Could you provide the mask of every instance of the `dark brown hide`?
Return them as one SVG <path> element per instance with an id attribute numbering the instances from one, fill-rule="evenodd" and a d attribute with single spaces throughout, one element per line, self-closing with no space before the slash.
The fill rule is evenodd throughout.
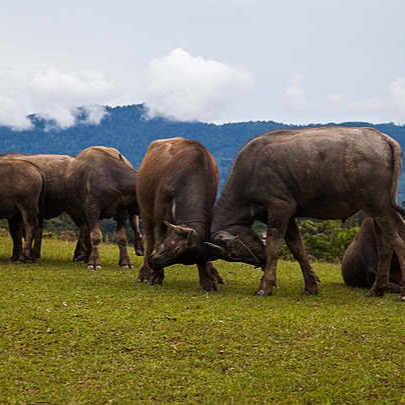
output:
<path id="1" fill-rule="evenodd" d="M 33 240 L 39 237 L 40 230 L 39 225 L 39 215 L 42 202 L 43 178 L 42 174 L 35 166 L 28 162 L 16 160 L 3 159 L 0 160 L 0 178 L 2 179 L 0 183 L 0 217 L 9 219 L 11 224 L 16 221 L 22 220 L 25 230 L 25 242 L 23 247 L 18 253 L 14 251 L 12 258 L 19 262 L 25 262 L 32 259 L 31 251 Z"/>
<path id="2" fill-rule="evenodd" d="M 364 219 L 358 232 L 353 240 L 346 250 L 342 260 L 342 275 L 345 283 L 350 286 L 357 287 L 372 287 L 377 272 L 378 260 L 377 244 L 375 234 L 375 227 L 373 218 L 368 217 Z M 389 272 L 389 290 L 392 292 L 400 292 L 401 274 L 401 270 L 398 259 L 394 252 L 390 265 Z"/>
<path id="3" fill-rule="evenodd" d="M 13 154 L 2 155 L 2 158 L 9 159 L 14 159 L 27 161 L 38 167 L 43 175 L 45 184 L 43 198 L 43 208 L 41 214 L 41 218 L 46 219 L 57 217 L 67 210 L 67 194 L 65 182 L 68 168 L 74 158 L 68 155 L 48 154 L 31 155 L 17 154 Z M 18 253 L 21 249 L 21 228 L 18 223 L 13 223 L 10 227 L 10 231 L 15 233 L 13 238 L 16 242 L 14 249 Z M 35 239 L 33 253 L 33 257 L 38 258 L 40 257 L 42 237 Z M 42 220 L 40 224 L 42 236 Z"/>
<path id="4" fill-rule="evenodd" d="M 398 182 L 401 171 L 401 149 L 399 144 L 388 136 L 370 128 L 319 127 L 300 130 L 281 130 L 268 133 L 251 140 L 241 150 L 237 156 L 223 192 L 214 210 L 211 232 L 213 242 L 223 247 L 222 257 L 227 260 L 243 261 L 254 264 L 260 259 L 264 272 L 257 295 L 270 295 L 276 283 L 276 266 L 281 245 L 285 239 L 293 255 L 300 263 L 305 283 L 305 293 L 314 294 L 318 292 L 317 276 L 311 267 L 295 222 L 295 217 L 309 217 L 323 219 L 345 219 L 361 209 L 376 220 L 376 231 L 379 254 L 379 262 L 376 280 L 371 289 L 371 295 L 381 295 L 388 287 L 388 267 L 393 248 L 400 259 L 403 275 L 405 271 L 405 227 L 399 212 L 403 212 L 396 202 Z M 252 234 L 251 225 L 255 219 L 268 225 L 265 251 Z M 405 290 L 401 295 L 405 300 Z"/>
<path id="5" fill-rule="evenodd" d="M 119 266 L 127 268 L 132 267 L 126 247 L 127 241 L 125 226 L 129 215 L 131 227 L 134 231 L 135 241 L 135 249 L 137 254 L 142 254 L 141 238 L 140 233 L 138 216 L 139 211 L 136 198 L 136 171 L 125 157 L 117 149 L 101 146 L 95 146 L 83 150 L 70 165 L 67 180 L 69 212 L 80 225 L 82 232 L 81 237 L 84 241 L 84 245 L 88 247 L 85 252 L 75 251 L 75 259 L 83 259 L 87 261 L 89 268 L 94 269 L 101 267 L 98 247 L 102 239 L 99 223 L 100 219 L 113 217 L 117 221 L 116 240 L 120 250 Z"/>
<path id="6" fill-rule="evenodd" d="M 147 281 L 151 284 L 162 284 L 164 276 L 164 267 L 177 263 L 188 264 L 197 264 L 200 282 L 204 289 L 208 291 L 217 289 L 216 283 L 222 281 L 215 269 L 206 259 L 204 242 L 209 239 L 209 228 L 218 185 L 218 172 L 216 164 L 212 156 L 200 143 L 180 138 L 153 141 L 150 145 L 140 166 L 138 176 L 137 194 L 143 225 L 143 233 L 145 245 L 145 255 L 144 262 L 139 274 L 138 281 Z"/>

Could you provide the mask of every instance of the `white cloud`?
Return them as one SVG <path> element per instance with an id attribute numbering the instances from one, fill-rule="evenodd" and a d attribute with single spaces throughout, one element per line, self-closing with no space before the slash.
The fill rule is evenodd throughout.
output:
<path id="1" fill-rule="evenodd" d="M 387 92 L 388 101 L 391 105 L 395 113 L 396 117 L 396 121 L 405 122 L 405 77 L 400 77 L 395 80 L 387 86 L 386 90 Z"/>
<path id="2" fill-rule="evenodd" d="M 85 113 L 85 117 L 83 121 L 84 124 L 97 125 L 100 123 L 103 118 L 107 113 L 104 106 L 98 105 L 87 105 L 89 106 L 84 106 L 83 109 Z"/>
<path id="3" fill-rule="evenodd" d="M 28 113 L 28 101 L 24 90 L 26 89 L 27 78 L 25 72 L 15 67 L 1 66 L 0 69 L 0 125 L 5 125 L 17 130 L 27 129 L 31 127 L 31 122 L 26 116 Z"/>
<path id="4" fill-rule="evenodd" d="M 291 76 L 289 81 L 284 91 L 283 98 L 286 104 L 293 112 L 300 113 L 307 111 L 308 107 L 308 101 L 302 86 L 303 74 L 296 73 Z"/>
<path id="5" fill-rule="evenodd" d="M 165 115 L 181 120 L 216 120 L 219 116 L 219 111 L 225 109 L 227 104 L 250 91 L 255 83 L 251 74 L 242 69 L 228 65 L 218 61 L 206 59 L 199 56 L 194 56 L 181 48 L 172 50 L 166 57 L 154 59 L 150 62 L 146 72 L 145 102 L 153 109 Z"/>
<path id="6" fill-rule="evenodd" d="M 339 120 L 365 121 L 374 123 L 383 121 L 390 122 L 405 123 L 405 77 L 399 77 L 391 82 L 381 91 L 379 95 L 361 99 L 350 99 L 341 94 L 332 94 L 328 96 L 324 108 L 324 112 L 332 115 L 341 119 Z"/>
<path id="7" fill-rule="evenodd" d="M 86 104 L 97 99 L 103 98 L 107 95 L 110 96 L 114 87 L 97 72 L 78 72 L 64 73 L 60 72 L 54 68 L 49 68 L 35 73 L 29 85 L 32 93 L 38 101 L 44 101 L 45 103 L 54 102 L 59 102 L 65 104 L 72 104 L 77 105 L 81 103 Z"/>
<path id="8" fill-rule="evenodd" d="M 114 87 L 97 72 L 81 72 L 63 73 L 53 68 L 49 68 L 35 73 L 29 84 L 29 92 L 38 106 L 37 113 L 47 119 L 54 120 L 59 127 L 66 128 L 74 125 L 78 114 L 77 107 L 97 104 L 101 104 L 113 96 Z M 98 124 L 104 115 L 101 110 L 101 106 L 97 109 L 89 106 L 87 119 L 88 123 Z"/>
<path id="9" fill-rule="evenodd" d="M 34 66 L 28 67 L 24 70 L 11 67 L 0 69 L 0 125 L 10 126 L 16 129 L 28 129 L 30 125 L 27 115 L 33 113 L 53 121 L 54 125 L 61 128 L 67 128 L 77 123 L 78 107 L 82 105 L 86 113 L 83 122 L 90 124 L 98 124 L 101 120 L 105 113 L 104 108 L 99 105 L 107 103 L 112 97 L 115 91 L 113 85 L 97 72 L 82 71 L 65 73 L 60 71 L 53 67 Z"/>
<path id="10" fill-rule="evenodd" d="M 26 112 L 23 107 L 14 97 L 6 95 L 0 95 L 0 125 L 8 126 L 16 130 L 30 129 L 32 125 L 30 120 L 26 116 Z"/>

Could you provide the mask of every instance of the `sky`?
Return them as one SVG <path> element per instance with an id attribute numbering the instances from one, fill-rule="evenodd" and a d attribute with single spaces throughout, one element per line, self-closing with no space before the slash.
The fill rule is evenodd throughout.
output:
<path id="1" fill-rule="evenodd" d="M 90 124 L 98 124 L 106 112 L 104 107 L 146 103 L 150 116 L 161 115 L 181 121 L 197 120 L 216 123 L 265 120 L 296 124 L 354 121 L 405 123 L 405 0 L 195 0 L 58 0 L 1 0 L 0 13 L 0 124 L 17 129 L 29 129 L 31 124 L 26 115 L 35 113 L 52 120 L 62 129 L 77 123 L 78 107 L 84 106 L 88 113 L 86 120 Z"/>

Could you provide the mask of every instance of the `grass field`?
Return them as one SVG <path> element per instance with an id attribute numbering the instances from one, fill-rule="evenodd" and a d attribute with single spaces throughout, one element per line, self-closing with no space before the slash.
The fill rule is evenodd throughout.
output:
<path id="1" fill-rule="evenodd" d="M 218 293 L 206 293 L 199 287 L 196 267 L 174 266 L 168 269 L 163 287 L 153 287 L 135 282 L 140 260 L 131 253 L 136 270 L 122 270 L 117 267 L 118 254 L 115 245 L 101 245 L 103 268 L 98 271 L 88 271 L 85 266 L 70 262 L 75 246 L 70 242 L 44 240 L 42 260 L 32 265 L 13 265 L 8 262 L 11 250 L 10 239 L 1 237 L 0 244 L 1 297 L 0 305 L 0 404 L 121 404 L 144 403 L 259 404 L 270 403 L 293 404 L 307 403 L 400 404 L 405 402 L 405 304 L 395 301 L 396 295 L 387 295 L 382 298 L 367 298 L 365 290 L 349 288 L 343 284 L 339 265 L 318 263 L 314 267 L 321 279 L 320 294 L 315 297 L 301 296 L 303 283 L 298 264 L 280 261 L 278 273 L 278 287 L 272 297 L 256 297 L 251 294 L 258 288 L 261 272 L 246 265 L 217 262 L 217 268 L 228 284 L 220 287 Z"/>

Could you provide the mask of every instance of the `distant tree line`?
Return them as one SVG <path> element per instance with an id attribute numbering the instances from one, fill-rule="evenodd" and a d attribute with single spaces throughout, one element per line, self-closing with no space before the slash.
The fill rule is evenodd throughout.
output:
<path id="1" fill-rule="evenodd" d="M 358 217 L 354 217 L 343 223 L 337 220 L 322 221 L 318 220 L 302 219 L 298 220 L 298 225 L 307 251 L 311 258 L 316 261 L 337 262 L 341 260 L 344 252 L 359 229 L 359 221 Z M 64 230 L 74 230 L 78 236 L 78 229 L 70 218 L 66 214 L 62 216 L 45 221 L 44 228 L 46 233 L 51 233 L 56 239 Z M 103 241 L 109 243 L 114 242 L 116 224 L 114 220 L 109 219 L 107 220 L 102 220 L 100 224 L 103 235 Z M 266 229 L 265 225 L 258 222 L 254 224 L 254 230 L 264 237 Z M 288 260 L 295 260 L 284 243 L 281 255 L 282 258 Z M 132 231 L 128 225 L 127 230 L 129 243 L 133 243 L 133 236 Z M 6 221 L 2 226 L 7 227 Z"/>
<path id="2" fill-rule="evenodd" d="M 354 216 L 343 223 L 338 220 L 322 220 L 298 219 L 298 226 L 307 252 L 311 259 L 316 261 L 337 262 L 341 260 L 346 249 L 359 229 L 359 225 L 360 220 L 359 216 Z M 294 260 L 294 259 L 285 242 L 281 251 L 281 257 L 286 260 Z M 266 228 L 264 224 L 258 222 L 254 224 L 254 229 L 265 238 Z"/>

